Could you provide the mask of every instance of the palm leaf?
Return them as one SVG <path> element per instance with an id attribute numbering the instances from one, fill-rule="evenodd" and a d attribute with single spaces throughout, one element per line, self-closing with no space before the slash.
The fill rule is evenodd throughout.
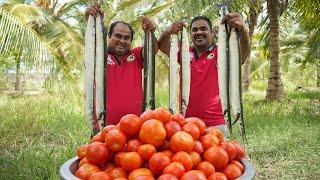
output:
<path id="1" fill-rule="evenodd" d="M 0 27 L 6 27 L 5 29 L 0 31 L 0 36 L 1 40 L 0 47 L 0 53 L 7 53 L 11 50 L 17 48 L 23 50 L 23 55 L 27 60 L 35 62 L 42 63 L 48 61 L 57 60 L 57 62 L 64 71 L 66 75 L 70 80 L 74 80 L 76 78 L 70 73 L 71 69 L 69 65 L 60 55 L 60 54 L 45 41 L 43 39 L 38 33 L 27 24 L 19 19 L 13 16 L 6 11 L 2 8 L 0 8 Z"/>
<path id="2" fill-rule="evenodd" d="M 136 17 L 136 19 L 135 19 L 131 22 L 130 23 L 134 29 L 137 29 L 141 21 L 143 16 L 149 17 L 149 18 L 159 14 L 162 11 L 166 9 L 173 4 L 173 1 L 168 1 L 158 6 L 151 8 L 151 9 L 141 13 L 141 14 Z"/>

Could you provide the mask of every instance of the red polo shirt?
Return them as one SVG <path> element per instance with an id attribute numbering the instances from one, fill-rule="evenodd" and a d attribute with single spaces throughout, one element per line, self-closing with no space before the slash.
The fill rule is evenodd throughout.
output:
<path id="1" fill-rule="evenodd" d="M 142 71 L 143 67 L 142 54 L 142 47 L 138 47 L 133 49 L 119 61 L 113 54 L 109 52 L 107 58 L 107 66 L 106 101 L 107 125 L 112 124 L 116 124 L 120 121 L 121 117 L 130 113 L 135 115 L 140 116 L 142 109 L 143 94 L 142 83 Z"/>
<path id="2" fill-rule="evenodd" d="M 196 117 L 200 118 L 206 122 L 207 126 L 215 126 L 225 124 L 225 121 L 222 115 L 222 109 L 220 100 L 219 96 L 217 64 L 217 46 L 212 45 L 207 51 L 203 53 L 198 57 L 196 57 L 196 53 L 190 48 L 191 62 L 191 80 L 190 89 L 189 102 L 186 113 L 186 117 Z"/>

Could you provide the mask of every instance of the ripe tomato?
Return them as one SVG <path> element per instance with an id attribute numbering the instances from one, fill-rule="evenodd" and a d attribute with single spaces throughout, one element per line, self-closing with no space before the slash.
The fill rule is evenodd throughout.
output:
<path id="1" fill-rule="evenodd" d="M 109 155 L 109 150 L 106 145 L 105 143 L 97 142 L 92 142 L 87 149 L 86 153 L 86 157 L 88 161 L 89 162 L 96 165 L 101 165 L 105 163 L 108 159 Z"/>
<path id="2" fill-rule="evenodd" d="M 208 180 L 228 180 L 224 173 L 220 172 L 216 172 L 212 174 L 208 177 Z"/>
<path id="3" fill-rule="evenodd" d="M 179 162 L 171 162 L 170 164 L 163 169 L 163 174 L 169 174 L 173 175 L 178 178 L 179 178 L 185 173 L 185 169 L 183 165 L 184 164 L 182 164 Z"/>
<path id="4" fill-rule="evenodd" d="M 97 172 L 91 175 L 89 179 L 90 180 L 112 180 L 112 177 L 107 173 L 103 171 L 99 171 L 101 172 Z"/>
<path id="5" fill-rule="evenodd" d="M 83 164 L 88 163 L 88 161 L 86 157 L 84 157 L 84 158 L 80 160 L 79 165 L 80 168 Z"/>
<path id="6" fill-rule="evenodd" d="M 175 154 L 174 154 L 172 158 L 172 162 L 180 162 L 185 167 L 185 171 L 187 171 L 191 170 L 193 166 L 193 162 L 189 154 L 183 151 L 180 151 Z"/>
<path id="7" fill-rule="evenodd" d="M 195 143 L 195 144 L 192 151 L 196 152 L 201 155 L 203 154 L 204 150 L 203 146 L 200 141 L 196 140 Z"/>
<path id="8" fill-rule="evenodd" d="M 204 121 L 199 118 L 193 117 L 188 117 L 190 118 L 186 118 L 185 120 L 187 123 L 191 122 L 195 124 L 199 129 L 200 131 L 200 135 L 201 135 L 205 132 L 206 128 L 206 125 Z"/>
<path id="9" fill-rule="evenodd" d="M 141 129 L 139 134 L 139 138 L 143 143 L 147 144 L 151 144 L 155 146 L 155 147 L 159 147 L 162 144 L 166 137 L 166 132 L 162 123 L 163 122 L 161 122 L 157 120 L 148 120 L 142 124 Z"/>
<path id="10" fill-rule="evenodd" d="M 149 176 L 153 177 L 153 175 L 151 171 L 149 169 L 145 168 L 138 168 L 140 169 L 136 169 L 132 171 L 131 171 L 128 177 L 128 180 L 135 180 L 140 176 Z"/>
<path id="11" fill-rule="evenodd" d="M 133 114 L 128 114 L 124 116 L 120 119 L 120 129 L 127 137 L 131 137 L 139 133 L 142 123 L 141 119 L 137 116 Z"/>
<path id="12" fill-rule="evenodd" d="M 116 166 L 120 167 L 121 165 L 121 160 L 122 156 L 126 153 L 124 152 L 119 152 L 115 154 L 114 158 L 114 162 Z"/>
<path id="13" fill-rule="evenodd" d="M 207 179 L 205 175 L 200 171 L 196 170 L 192 170 L 187 172 L 181 177 L 181 179 L 179 180 L 205 180 Z"/>
<path id="14" fill-rule="evenodd" d="M 141 167 L 143 163 L 143 160 L 137 152 L 126 152 L 126 153 L 122 155 L 121 160 L 121 167 L 125 170 L 129 172 L 133 170 L 137 169 Z"/>
<path id="15" fill-rule="evenodd" d="M 111 129 L 115 129 L 116 126 L 114 125 L 108 125 L 104 127 L 101 131 L 101 137 L 104 141 L 106 136 L 106 135 Z"/>
<path id="16" fill-rule="evenodd" d="M 175 121 L 169 121 L 164 125 L 166 132 L 166 139 L 169 140 L 170 140 L 174 133 L 175 133 L 181 130 L 181 127 L 179 123 Z"/>
<path id="17" fill-rule="evenodd" d="M 233 162 L 232 160 L 230 164 L 233 164 L 237 166 L 241 171 L 243 174 L 244 168 L 244 167 L 242 163 L 236 160 L 233 160 Z"/>
<path id="18" fill-rule="evenodd" d="M 228 162 L 228 155 L 226 151 L 222 148 L 218 146 L 214 146 L 216 147 L 211 147 L 205 151 L 203 156 L 205 160 L 211 163 L 215 168 L 215 170 L 219 171 L 224 169 Z"/>
<path id="19" fill-rule="evenodd" d="M 202 162 L 198 165 L 196 169 L 204 173 L 206 177 L 208 177 L 215 172 L 215 169 L 213 165 L 207 161 L 204 161 Z"/>
<path id="20" fill-rule="evenodd" d="M 156 153 L 156 149 L 153 145 L 149 144 L 144 144 L 138 147 L 138 153 L 144 160 L 148 161 L 151 156 L 155 153 Z"/>
<path id="21" fill-rule="evenodd" d="M 242 174 L 242 173 L 239 167 L 234 164 L 229 164 L 224 168 L 223 172 L 229 180 L 230 179 L 235 179 L 241 176 Z"/>
<path id="22" fill-rule="evenodd" d="M 175 121 L 175 122 L 179 123 L 180 126 L 184 126 L 186 123 L 184 118 L 182 114 L 178 113 L 175 114 L 171 116 L 171 121 Z"/>
<path id="23" fill-rule="evenodd" d="M 219 139 L 219 143 L 223 142 L 224 138 L 222 131 L 218 128 L 216 127 L 210 127 L 206 130 L 205 134 L 211 134 L 215 136 Z"/>
<path id="24" fill-rule="evenodd" d="M 201 137 L 200 136 L 200 141 L 203 146 L 203 147 L 205 150 L 211 147 L 219 145 L 219 140 L 215 135 L 211 134 L 207 134 L 205 135 Z"/>
<path id="25" fill-rule="evenodd" d="M 237 150 L 235 145 L 232 143 L 228 141 L 224 141 L 221 143 L 221 147 L 224 149 L 225 149 L 228 154 L 228 161 L 230 162 L 235 158 L 237 154 Z"/>
<path id="26" fill-rule="evenodd" d="M 127 178 L 127 174 L 125 170 L 119 167 L 115 168 L 113 168 L 109 173 L 109 175 L 113 178 L 111 179 L 122 178 Z"/>
<path id="27" fill-rule="evenodd" d="M 95 173 L 100 171 L 100 170 L 97 166 L 90 163 L 86 163 L 79 167 L 79 169 L 75 172 L 75 176 L 81 179 L 89 179 L 90 176 Z"/>
<path id="28" fill-rule="evenodd" d="M 79 159 L 81 159 L 85 157 L 86 155 L 86 151 L 89 146 L 88 144 L 84 144 L 86 145 L 81 145 L 77 150 L 77 155 Z"/>
<path id="29" fill-rule="evenodd" d="M 128 141 L 126 148 L 127 152 L 137 152 L 140 145 L 142 145 L 142 142 L 140 140 L 136 139 L 132 139 Z"/>
<path id="30" fill-rule="evenodd" d="M 236 146 L 237 152 L 237 156 L 236 154 L 235 160 L 241 161 L 240 160 L 245 157 L 245 150 L 240 143 L 234 140 L 235 141 L 229 141 L 232 143 Z"/>
<path id="31" fill-rule="evenodd" d="M 152 119 L 156 119 L 156 116 L 153 110 L 147 110 L 140 115 L 140 120 L 141 118 L 142 123 L 148 120 Z"/>
<path id="32" fill-rule="evenodd" d="M 175 176 L 171 174 L 164 174 L 160 176 L 159 176 L 157 180 L 177 180 L 179 179 Z"/>
<path id="33" fill-rule="evenodd" d="M 200 136 L 200 131 L 198 127 L 199 126 L 197 126 L 193 123 L 190 122 L 186 124 L 182 127 L 182 130 L 188 133 L 192 136 L 194 140 L 197 140 Z"/>
<path id="34" fill-rule="evenodd" d="M 122 150 L 125 147 L 126 143 L 126 138 L 125 134 L 120 131 L 121 130 L 115 129 L 111 129 L 107 134 L 105 140 L 107 146 L 110 150 L 110 151 L 114 152 L 118 152 Z"/>
<path id="35" fill-rule="evenodd" d="M 159 152 L 154 154 L 153 154 L 149 160 L 149 161 L 148 165 L 150 170 L 155 174 L 160 175 L 165 167 L 170 164 L 171 161 L 168 156 L 163 153 Z"/>
<path id="36" fill-rule="evenodd" d="M 94 136 L 91 138 L 91 142 L 104 142 L 104 139 L 102 139 L 101 132 L 98 133 Z"/>
<path id="37" fill-rule="evenodd" d="M 170 144 L 171 150 L 174 152 L 183 151 L 187 152 L 191 152 L 194 146 L 194 140 L 192 136 L 186 132 L 182 131 L 178 131 L 171 137 Z"/>
<path id="38" fill-rule="evenodd" d="M 189 153 L 190 156 L 192 160 L 193 164 L 193 169 L 196 168 L 201 161 L 201 156 L 196 152 L 193 151 Z"/>
<path id="39" fill-rule="evenodd" d="M 169 110 L 163 107 L 159 107 L 154 110 L 154 111 L 156 118 L 156 120 L 158 120 L 162 122 L 163 123 L 165 123 L 169 121 L 171 117 L 172 114 L 171 113 Z"/>

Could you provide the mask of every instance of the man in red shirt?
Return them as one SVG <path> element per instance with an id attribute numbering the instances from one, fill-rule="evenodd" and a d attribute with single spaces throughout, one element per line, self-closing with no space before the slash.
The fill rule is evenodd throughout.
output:
<path id="1" fill-rule="evenodd" d="M 121 21 L 116 21 L 110 25 L 108 36 L 108 49 L 106 53 L 107 69 L 106 94 L 107 99 L 106 106 L 106 124 L 117 124 L 123 116 L 130 113 L 139 116 L 142 112 L 143 90 L 142 86 L 143 52 L 143 47 L 138 47 L 131 49 L 131 45 L 134 34 L 132 27 L 128 23 Z M 154 22 L 147 18 L 143 18 L 141 26 L 144 31 L 148 31 L 155 32 L 156 27 Z M 95 16 L 99 13 L 103 14 L 98 3 L 86 9 L 85 13 L 86 19 L 90 15 Z M 157 52 L 157 42 L 154 37 L 155 46 Z"/>
<path id="2" fill-rule="evenodd" d="M 198 117 L 205 121 L 207 126 L 216 126 L 220 128 L 226 136 L 227 130 L 225 121 L 223 117 L 221 104 L 219 94 L 217 63 L 217 47 L 213 41 L 214 32 L 212 30 L 212 25 L 210 20 L 204 16 L 197 16 L 191 21 L 190 36 L 193 44 L 190 48 L 191 64 L 191 78 L 189 102 L 185 116 L 188 117 Z M 221 23 L 226 22 L 232 28 L 237 28 L 241 33 L 241 40 L 240 38 L 242 58 L 243 60 L 247 57 L 249 50 L 249 38 L 248 31 L 244 23 L 239 14 L 235 13 L 228 13 L 223 19 Z M 168 55 L 170 46 L 170 38 L 171 34 L 176 34 L 181 30 L 184 25 L 183 22 L 175 22 L 167 28 L 162 34 L 159 40 L 159 49 Z"/>

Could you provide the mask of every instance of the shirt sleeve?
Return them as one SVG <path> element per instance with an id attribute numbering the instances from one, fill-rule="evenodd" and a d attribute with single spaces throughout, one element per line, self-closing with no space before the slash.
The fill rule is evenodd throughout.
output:
<path id="1" fill-rule="evenodd" d="M 141 67 L 143 68 L 143 58 L 142 49 L 144 48 L 140 47 L 135 47 L 137 48 L 132 49 L 132 54 L 135 54 L 133 55 L 137 58 L 136 59 Z"/>

